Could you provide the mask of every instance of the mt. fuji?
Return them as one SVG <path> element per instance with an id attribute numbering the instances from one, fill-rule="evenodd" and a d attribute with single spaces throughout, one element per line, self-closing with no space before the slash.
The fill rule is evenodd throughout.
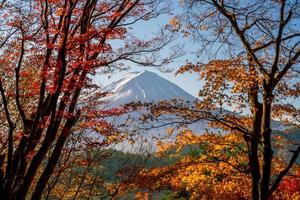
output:
<path id="1" fill-rule="evenodd" d="M 193 102 L 197 100 L 197 98 L 193 96 L 175 84 L 152 72 L 146 71 L 142 72 L 130 72 L 120 79 L 107 85 L 102 90 L 111 94 L 101 99 L 101 101 L 105 103 L 106 107 L 116 107 L 133 102 L 156 102 L 164 100 L 180 99 L 187 102 Z M 142 134 L 139 135 L 139 138 L 135 138 L 136 141 L 144 141 L 145 137 L 149 141 L 153 138 L 158 138 L 166 136 L 166 127 L 161 127 L 160 122 L 155 122 L 155 124 L 148 124 Z M 203 133 L 207 130 L 213 130 L 208 125 L 208 121 L 204 120 L 199 121 L 188 125 L 188 128 L 199 134 Z M 115 118 L 108 118 L 108 120 L 114 122 L 112 123 L 120 124 L 124 123 L 129 116 L 134 121 L 138 121 L 140 116 L 143 114 L 143 111 L 136 111 L 136 112 L 128 114 Z M 144 142 L 137 143 L 133 146 L 126 141 L 125 141 L 117 145 L 117 149 L 133 151 L 129 148 L 135 148 Z M 287 128 L 277 121 L 272 121 L 272 126 L 273 130 L 284 130 Z M 232 113 L 229 111 L 224 109 L 223 113 Z M 161 128 L 151 128 L 149 127 L 159 127 Z M 167 118 L 163 120 L 166 122 Z M 150 145 L 155 144 L 151 142 Z M 172 120 L 171 116 L 170 120 Z"/>
<path id="2" fill-rule="evenodd" d="M 188 93 L 178 86 L 171 82 L 161 77 L 155 73 L 147 71 L 142 72 L 133 72 L 129 73 L 119 80 L 112 83 L 104 87 L 104 91 L 112 93 L 113 94 L 101 99 L 114 106 L 122 105 L 127 103 L 140 101 L 141 102 L 153 102 L 161 100 L 168 100 L 176 98 L 191 102 L 197 99 Z"/>
<path id="3" fill-rule="evenodd" d="M 135 102 L 157 102 L 161 100 L 181 99 L 187 102 L 193 102 L 198 99 L 175 84 L 169 81 L 155 73 L 148 71 L 141 72 L 130 72 L 120 79 L 107 85 L 102 89 L 107 92 L 112 94 L 105 97 L 100 100 L 104 101 L 108 107 L 115 107 L 123 105 L 128 103 Z M 275 130 L 283 130 L 288 129 L 278 121 L 272 120 L 272 128 Z M 227 110 L 224 112 L 231 112 Z M 199 123 L 202 125 L 204 123 Z"/>

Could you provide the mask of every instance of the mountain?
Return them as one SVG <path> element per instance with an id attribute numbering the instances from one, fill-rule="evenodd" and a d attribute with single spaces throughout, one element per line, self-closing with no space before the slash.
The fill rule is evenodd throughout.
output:
<path id="1" fill-rule="evenodd" d="M 104 87 L 104 91 L 112 94 L 100 100 L 105 102 L 106 107 L 115 107 L 132 102 L 154 102 L 162 100 L 181 99 L 185 101 L 193 102 L 197 99 L 175 84 L 152 72 L 146 71 L 142 72 L 132 72 L 127 74 L 122 78 Z M 133 140 L 139 145 L 131 145 L 126 141 L 118 144 L 116 149 L 129 151 L 132 152 L 141 151 L 136 147 L 140 148 L 146 139 L 148 143 L 147 149 L 156 149 L 152 145 L 156 142 L 148 142 L 155 138 L 157 139 L 169 136 L 166 132 L 166 127 L 161 125 L 165 123 L 172 123 L 175 118 L 169 115 L 168 117 L 162 117 L 163 120 L 154 122 L 147 124 L 142 124 L 143 129 L 139 129 L 139 136 L 130 139 Z M 139 111 L 114 118 L 107 119 L 117 125 L 122 125 L 129 117 L 131 122 L 138 121 L 144 111 Z M 207 130 L 211 130 L 218 131 L 218 129 L 213 129 L 208 126 L 208 121 L 202 120 L 189 125 L 186 127 L 199 134 L 203 133 Z M 277 121 L 272 121 L 272 126 L 273 130 L 282 131 L 288 128 Z M 131 128 L 138 128 L 133 125 L 125 128 L 130 132 Z M 223 110 L 223 114 L 228 113 L 235 114 L 227 110 Z M 176 132 L 168 139 L 174 139 Z M 156 126 L 161 128 L 152 128 Z"/>
<path id="2" fill-rule="evenodd" d="M 175 84 L 152 72 L 148 71 L 141 72 L 130 72 L 120 79 L 111 83 L 103 88 L 104 91 L 112 94 L 101 99 L 106 107 L 107 108 L 112 107 L 116 107 L 133 102 L 156 102 L 162 100 L 181 99 L 185 101 L 193 102 L 197 99 Z M 130 140 L 135 142 L 133 145 L 126 141 L 117 144 L 114 148 L 119 150 L 132 152 L 151 151 L 155 148 L 155 143 L 153 138 L 159 138 L 167 136 L 165 129 L 168 127 L 153 128 L 153 126 L 160 126 L 162 122 L 155 122 L 143 125 L 143 128 L 150 130 L 143 130 L 134 126 L 125 127 L 127 133 L 137 128 L 139 134 L 133 136 Z M 139 121 L 139 119 L 144 112 L 142 111 L 139 111 L 124 115 L 114 118 L 107 119 L 112 122 L 117 126 L 122 125 L 129 118 L 133 121 Z M 200 122 L 192 126 L 194 127 L 198 126 L 197 130 L 202 132 L 207 126 L 206 123 Z M 196 131 L 196 128 L 192 129 Z"/>
<path id="3" fill-rule="evenodd" d="M 175 84 L 163 78 L 155 73 L 147 71 L 142 72 L 133 72 L 129 73 L 119 80 L 112 83 L 103 88 L 106 92 L 110 92 L 113 94 L 101 99 L 113 105 L 117 106 L 128 103 L 140 101 L 141 102 L 150 102 L 162 100 L 168 100 L 176 98 L 191 102 L 197 99 L 188 93 L 184 90 Z"/>

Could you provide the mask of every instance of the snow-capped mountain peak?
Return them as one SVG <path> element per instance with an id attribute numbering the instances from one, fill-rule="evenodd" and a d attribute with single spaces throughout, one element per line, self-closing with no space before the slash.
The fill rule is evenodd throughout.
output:
<path id="1" fill-rule="evenodd" d="M 197 99 L 185 91 L 175 84 L 163 78 L 155 73 L 148 71 L 142 72 L 133 72 L 126 74 L 123 78 L 108 85 L 104 89 L 104 90 L 113 94 L 106 97 L 102 100 L 106 101 L 115 106 L 137 101 L 146 102 L 150 102 L 162 100 L 168 100 L 176 98 L 178 99 L 182 99 L 186 101 L 193 101 Z"/>

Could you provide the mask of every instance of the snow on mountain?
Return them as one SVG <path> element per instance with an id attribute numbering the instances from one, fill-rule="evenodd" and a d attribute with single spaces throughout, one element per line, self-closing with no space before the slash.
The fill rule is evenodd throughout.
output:
<path id="1" fill-rule="evenodd" d="M 155 73 L 147 71 L 142 72 L 135 72 L 129 73 L 119 80 L 108 85 L 103 89 L 107 92 L 111 92 L 113 94 L 101 99 L 114 105 L 114 106 L 118 106 L 127 103 L 140 101 L 143 102 L 150 102 L 162 100 L 167 100 L 176 98 L 185 100 L 186 101 L 194 101 L 196 98 L 191 95 L 178 86 L 171 82 L 161 77 Z"/>
<path id="2" fill-rule="evenodd" d="M 108 85 L 103 88 L 105 92 L 111 93 L 112 94 L 101 99 L 107 107 L 114 107 L 133 102 L 156 102 L 162 100 L 181 99 L 185 101 L 193 102 L 197 99 L 175 84 L 152 72 L 146 71 L 141 72 L 132 72 L 127 74 L 122 78 Z M 139 152 L 142 150 L 151 151 L 155 149 L 155 142 L 153 138 L 161 138 L 167 136 L 165 129 L 168 127 L 163 127 L 159 128 L 152 128 L 149 130 L 139 130 L 139 134 L 130 139 L 135 141 L 135 144 L 130 144 L 127 140 L 118 144 L 113 147 L 119 150 L 134 152 Z M 141 111 L 124 115 L 113 119 L 108 119 L 117 125 L 124 123 L 129 116 L 134 121 L 138 121 L 139 117 L 144 113 Z M 197 129 L 199 132 L 201 128 L 207 127 L 202 121 L 196 126 L 201 127 Z M 148 124 L 148 128 L 152 126 L 159 126 L 161 122 L 157 122 L 154 124 Z M 137 127 L 127 127 L 127 129 L 135 128 Z"/>
<path id="3" fill-rule="evenodd" d="M 104 101 L 108 107 L 114 107 L 133 102 L 154 102 L 162 100 L 181 99 L 185 101 L 193 102 L 197 99 L 175 84 L 152 72 L 146 71 L 142 72 L 133 72 L 129 73 L 119 80 L 112 83 L 104 87 L 104 91 L 112 94 L 100 100 Z M 160 127 L 160 122 L 154 122 L 157 124 L 147 124 L 146 126 L 147 131 L 141 129 L 139 136 L 131 139 L 137 141 L 133 146 L 127 141 L 117 144 L 115 148 L 120 150 L 131 151 L 139 151 L 146 146 L 148 148 L 155 149 L 155 141 L 153 142 L 153 138 L 159 139 L 167 136 L 166 129 L 168 127 L 150 128 L 152 125 Z M 208 130 L 212 130 L 208 126 L 208 122 L 203 120 L 187 126 L 196 133 L 201 134 Z M 122 124 L 129 116 L 132 121 L 137 121 L 143 112 L 143 111 L 133 113 L 119 117 L 115 119 L 110 118 L 109 120 L 116 124 Z M 273 130 L 282 130 L 287 129 L 280 122 L 272 121 Z M 231 113 L 230 111 L 224 110 L 224 113 L 228 112 Z M 176 135 L 176 133 L 172 135 L 173 139 Z M 168 120 L 172 121 L 172 117 Z M 126 128 L 131 129 L 131 126 Z M 145 142 L 146 139 L 149 142 Z"/>

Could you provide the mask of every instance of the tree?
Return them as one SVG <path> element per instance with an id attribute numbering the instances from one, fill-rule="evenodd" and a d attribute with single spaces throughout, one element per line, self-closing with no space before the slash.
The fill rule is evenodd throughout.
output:
<path id="1" fill-rule="evenodd" d="M 213 59 L 206 63 L 188 63 L 179 70 L 178 74 L 186 72 L 196 72 L 205 83 L 199 94 L 201 101 L 195 103 L 194 107 L 186 106 L 179 102 L 167 103 L 163 102 L 150 108 L 152 119 L 167 113 L 175 115 L 182 119 L 180 124 L 190 124 L 205 119 L 213 122 L 215 126 L 241 134 L 247 149 L 248 163 L 250 170 L 252 185 L 252 199 L 270 199 L 277 189 L 284 176 L 291 172 L 295 162 L 300 152 L 300 146 L 293 150 L 289 160 L 281 171 L 274 174 L 276 165 L 274 153 L 275 147 L 272 138 L 275 134 L 271 127 L 273 119 L 286 123 L 298 126 L 299 108 L 297 104 L 289 100 L 294 99 L 299 100 L 299 67 L 300 45 L 299 14 L 299 1 L 216 1 L 188 0 L 181 1 L 186 11 L 185 15 L 176 17 L 170 23 L 179 30 L 182 26 L 186 35 L 190 35 L 200 43 L 199 58 L 204 53 L 212 52 Z M 224 111 L 226 107 L 230 107 L 239 112 L 243 109 L 249 112 L 248 117 Z"/>
<path id="2" fill-rule="evenodd" d="M 0 199 L 40 199 L 47 184 L 62 154 L 66 142 L 80 118 L 82 107 L 78 105 L 82 92 L 88 93 L 92 83 L 90 76 L 95 74 L 96 70 L 104 72 L 120 69 L 124 69 L 124 62 L 132 62 L 141 65 L 158 67 L 169 62 L 178 56 L 178 51 L 174 51 L 167 57 L 161 58 L 156 54 L 173 40 L 173 36 L 165 31 L 148 41 L 142 40 L 130 33 L 129 28 L 137 22 L 149 20 L 167 12 L 167 5 L 159 0 L 150 1 L 134 0 L 100 1 L 96 0 L 39 0 L 34 1 L 1 1 L 1 64 L 0 87 L 2 108 L 1 117 L 1 145 L 0 167 Z M 89 126 L 96 131 L 98 121 L 89 119 Z M 106 111 L 108 115 L 115 112 Z M 98 131 L 101 135 L 106 132 Z M 98 116 L 94 112 L 92 116 Z M 118 47 L 114 46 L 118 42 Z"/>
<path id="3" fill-rule="evenodd" d="M 252 113 L 252 130 L 248 131 L 244 136 L 249 136 L 249 164 L 251 169 L 252 183 L 252 195 L 253 199 L 268 199 L 278 186 L 283 176 L 287 173 L 294 163 L 299 153 L 300 147 L 295 151 L 286 169 L 282 171 L 271 186 L 270 178 L 273 154 L 271 136 L 272 131 L 271 124 L 272 109 L 276 103 L 281 107 L 291 106 L 287 103 L 279 103 L 281 99 L 285 99 L 284 91 L 294 90 L 289 95 L 297 98 L 298 73 L 296 71 L 299 66 L 299 58 L 300 54 L 299 45 L 299 27 L 293 25 L 299 16 L 299 1 L 285 1 L 247 2 L 241 3 L 237 2 L 211 1 L 190 1 L 194 4 L 189 13 L 195 8 L 199 6 L 205 6 L 208 10 L 202 14 L 198 21 L 204 30 L 208 22 L 216 19 L 214 31 L 216 35 L 220 37 L 221 43 L 233 47 L 230 42 L 233 39 L 238 39 L 237 48 L 233 53 L 233 57 L 229 61 L 212 61 L 207 66 L 212 68 L 217 67 L 222 68 L 224 64 L 224 69 L 237 66 L 237 74 L 231 76 L 247 76 L 253 81 L 244 79 L 246 83 L 239 86 L 235 77 L 233 80 L 228 77 L 228 81 L 233 81 L 237 90 L 241 89 L 246 91 L 247 98 L 247 102 Z M 259 160 L 259 146 L 263 147 L 262 161 Z M 282 90 L 282 85 L 286 85 L 286 90 Z M 292 78 L 294 82 L 288 82 L 287 77 L 291 81 Z M 211 27 L 207 27 L 210 32 Z"/>

